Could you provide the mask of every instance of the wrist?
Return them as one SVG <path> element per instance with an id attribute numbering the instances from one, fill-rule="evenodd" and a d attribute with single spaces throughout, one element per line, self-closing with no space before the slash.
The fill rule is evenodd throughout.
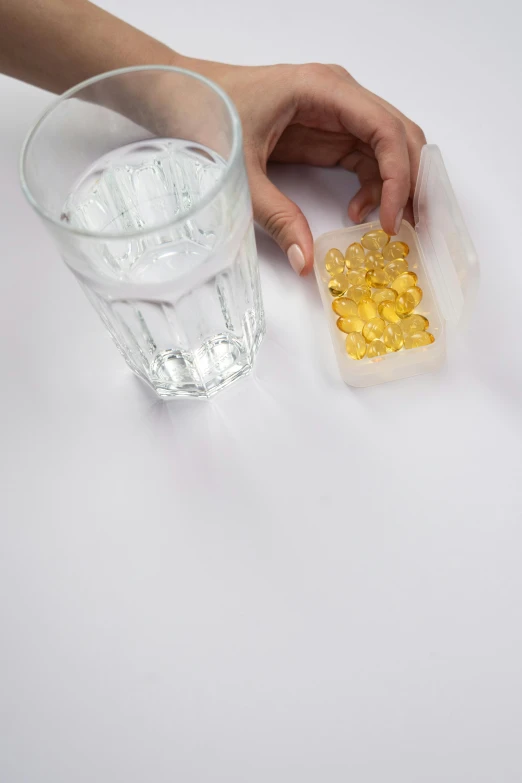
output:
<path id="1" fill-rule="evenodd" d="M 187 57 L 169 48 L 164 59 L 161 63 L 157 62 L 160 64 L 168 65 L 168 66 L 181 68 L 187 70 L 194 70 L 194 68 L 191 68 L 189 64 L 192 58 Z"/>
<path id="2" fill-rule="evenodd" d="M 221 77 L 229 70 L 230 66 L 222 63 L 179 55 L 175 53 L 175 61 L 171 64 L 201 75 L 215 82 L 219 83 Z"/>

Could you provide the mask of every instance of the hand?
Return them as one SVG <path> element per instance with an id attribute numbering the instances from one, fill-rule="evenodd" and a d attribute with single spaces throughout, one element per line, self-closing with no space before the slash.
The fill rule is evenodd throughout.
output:
<path id="1" fill-rule="evenodd" d="M 390 234 L 397 233 L 401 218 L 411 216 L 411 202 L 417 175 L 421 149 L 426 142 L 423 131 L 395 108 L 357 83 L 344 68 L 336 65 L 287 65 L 244 67 L 184 58 L 182 66 L 201 73 L 222 86 L 235 103 L 243 124 L 245 154 L 256 220 L 276 241 L 287 255 L 292 266 L 298 274 L 307 274 L 313 266 L 313 240 L 307 220 L 297 205 L 280 192 L 267 178 L 267 161 L 342 167 L 357 174 L 361 187 L 349 204 L 348 215 L 355 222 L 362 222 L 371 210 L 380 205 L 381 226 Z"/>
<path id="2" fill-rule="evenodd" d="M 348 207 L 349 218 L 360 223 L 380 201 L 381 224 L 388 233 L 393 234 L 403 214 L 407 217 L 417 175 L 420 152 L 425 140 L 423 131 L 392 106 L 359 85 L 344 68 L 336 65 L 284 65 L 253 67 L 232 66 L 185 57 L 85 0 L 42 0 L 35 15 L 33 0 L 0 0 L 0 71 L 31 82 L 41 87 L 59 92 L 95 74 L 126 66 L 143 64 L 176 65 L 201 73 L 222 86 L 235 103 L 243 124 L 245 154 L 256 220 L 278 241 L 298 275 L 309 273 L 313 262 L 313 241 L 309 226 L 302 212 L 267 179 L 266 170 L 268 161 L 342 167 L 357 174 L 362 186 Z"/>

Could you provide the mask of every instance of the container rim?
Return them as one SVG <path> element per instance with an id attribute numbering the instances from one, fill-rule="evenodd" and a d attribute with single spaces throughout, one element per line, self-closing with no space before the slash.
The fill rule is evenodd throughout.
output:
<path id="1" fill-rule="evenodd" d="M 51 103 L 40 115 L 28 133 L 22 145 L 19 160 L 19 174 L 22 191 L 31 206 L 43 220 L 50 223 L 62 231 L 75 236 L 100 240 L 126 239 L 146 236 L 149 233 L 163 230 L 180 224 L 193 217 L 210 203 L 227 182 L 242 153 L 242 131 L 240 118 L 230 97 L 216 84 L 202 75 L 180 67 L 161 65 L 142 65 L 122 68 L 102 73 L 81 82 L 68 90 Z M 40 204 L 30 189 L 26 175 L 27 153 L 35 136 L 45 121 L 58 106 L 84 89 L 101 81 L 117 76 L 145 71 L 156 71 L 176 73 L 195 79 L 206 85 L 223 101 L 231 121 L 232 139 L 230 154 L 220 179 L 205 195 L 201 200 L 180 215 L 170 220 L 160 223 L 149 229 L 115 233 L 94 231 L 76 228 L 58 220 Z"/>

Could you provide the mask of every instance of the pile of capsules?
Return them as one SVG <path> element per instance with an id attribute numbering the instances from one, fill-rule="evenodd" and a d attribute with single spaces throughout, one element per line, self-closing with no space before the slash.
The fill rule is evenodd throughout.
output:
<path id="1" fill-rule="evenodd" d="M 346 352 L 353 359 L 371 358 L 381 356 L 387 353 L 429 345 L 435 341 L 434 335 L 427 331 L 429 323 L 427 318 L 414 312 L 422 299 L 423 293 L 417 282 L 417 275 L 409 270 L 406 258 L 409 252 L 409 246 L 401 241 L 391 241 L 389 236 L 382 228 L 365 233 L 360 243 L 352 243 L 344 254 L 334 247 L 328 251 L 325 258 L 325 267 L 330 276 L 328 288 L 334 298 L 332 308 L 337 317 L 337 328 L 346 335 Z"/>

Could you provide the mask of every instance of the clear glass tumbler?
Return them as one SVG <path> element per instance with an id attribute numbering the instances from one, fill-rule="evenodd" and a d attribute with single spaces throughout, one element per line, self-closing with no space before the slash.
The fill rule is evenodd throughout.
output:
<path id="1" fill-rule="evenodd" d="M 149 66 L 123 69 L 92 78 L 63 94 L 42 116 L 26 138 L 21 157 L 21 179 L 24 192 L 53 235 L 64 260 L 82 286 L 129 366 L 162 397 L 195 396 L 208 397 L 250 370 L 265 329 L 249 190 L 244 164 L 240 121 L 231 101 L 221 89 L 199 75 L 175 68 Z"/>

